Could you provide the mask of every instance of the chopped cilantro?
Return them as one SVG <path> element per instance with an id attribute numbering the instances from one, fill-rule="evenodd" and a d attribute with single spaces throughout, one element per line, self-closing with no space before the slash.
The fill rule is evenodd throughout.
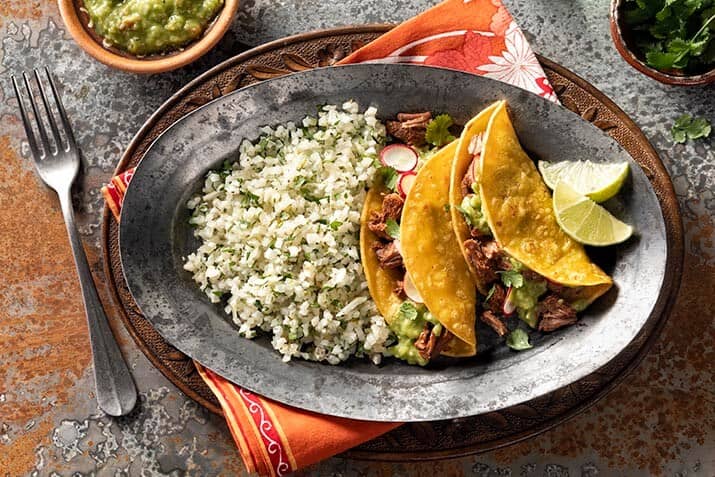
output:
<path id="1" fill-rule="evenodd" d="M 524 285 L 524 279 L 522 274 L 516 271 L 512 270 L 508 270 L 506 271 L 499 271 L 498 273 L 500 274 L 502 283 L 506 286 L 510 287 L 518 288 Z"/>
<path id="2" fill-rule="evenodd" d="M 529 336 L 527 332 L 520 328 L 517 328 L 511 332 L 507 335 L 506 342 L 507 346 L 512 349 L 518 351 L 529 349 L 534 346 L 529 342 Z"/>
<path id="3" fill-rule="evenodd" d="M 396 240 L 400 240 L 400 228 L 398 223 L 393 219 L 388 219 L 386 222 L 386 231 L 389 236 Z"/>
<path id="4" fill-rule="evenodd" d="M 700 138 L 709 136 L 712 128 L 708 120 L 704 118 L 694 118 L 688 114 L 683 114 L 675 120 L 675 122 L 671 129 L 671 133 L 673 140 L 677 143 L 684 143 L 689 139 L 694 140 Z"/>
<path id="5" fill-rule="evenodd" d="M 394 169 L 390 167 L 384 166 L 379 169 L 378 171 L 382 178 L 385 187 L 395 192 L 399 176 L 398 172 Z"/>
<path id="6" fill-rule="evenodd" d="M 222 164 L 222 166 L 220 170 L 219 171 L 219 177 L 222 179 L 226 179 L 233 169 L 232 164 L 227 158 Z"/>
<path id="7" fill-rule="evenodd" d="M 444 208 L 445 212 L 449 213 L 450 209 L 450 205 L 448 204 L 444 204 L 443 207 Z"/>
<path id="8" fill-rule="evenodd" d="M 243 196 L 243 205 L 246 205 L 256 207 L 260 207 L 260 197 L 252 192 L 246 190 L 242 190 L 241 193 Z"/>
<path id="9" fill-rule="evenodd" d="M 495 292 L 496 288 L 496 284 L 493 284 L 486 296 L 484 300 L 485 303 L 488 302 Z"/>
<path id="10" fill-rule="evenodd" d="M 334 221 L 330 223 L 330 225 L 331 229 L 335 231 L 338 230 L 342 223 L 341 221 Z"/>
<path id="11" fill-rule="evenodd" d="M 453 124 L 452 118 L 447 114 L 441 114 L 432 119 L 428 124 L 426 129 L 425 138 L 426 142 L 435 146 L 440 147 L 454 140 L 456 138 L 450 133 L 449 129 Z"/>
<path id="12" fill-rule="evenodd" d="M 319 202 L 323 198 L 315 196 L 310 190 L 304 187 L 300 189 L 300 192 L 304 199 L 310 202 L 315 202 L 315 203 Z"/>
<path id="13" fill-rule="evenodd" d="M 622 12 L 626 23 L 631 28 L 636 48 L 641 51 L 649 65 L 659 70 L 696 70 L 706 68 L 715 62 L 715 40 L 714 42 L 715 9 L 711 0 L 625 0 Z"/>
<path id="14" fill-rule="evenodd" d="M 417 319 L 419 314 L 417 309 L 414 304 L 408 301 L 404 301 L 401 305 L 398 311 L 398 318 L 405 319 L 413 321 Z"/>

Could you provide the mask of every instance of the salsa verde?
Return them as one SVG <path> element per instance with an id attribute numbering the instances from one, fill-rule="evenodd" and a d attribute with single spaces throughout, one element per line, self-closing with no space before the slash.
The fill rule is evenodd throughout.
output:
<path id="1" fill-rule="evenodd" d="M 224 0 L 83 0 L 91 21 L 90 26 L 104 39 L 106 46 L 113 46 L 136 55 L 144 55 L 167 52 L 178 49 L 201 36 L 223 5 Z"/>

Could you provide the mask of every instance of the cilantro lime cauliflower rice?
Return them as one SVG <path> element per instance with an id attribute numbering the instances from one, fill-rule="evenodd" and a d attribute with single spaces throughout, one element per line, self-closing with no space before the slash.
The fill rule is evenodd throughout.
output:
<path id="1" fill-rule="evenodd" d="M 385 126 L 376 119 L 375 107 L 360 114 L 357 103 L 350 101 L 339 107 L 332 105 L 321 107 L 317 117 L 306 117 L 299 126 L 291 123 L 261 130 L 261 137 L 255 142 L 244 140 L 240 146 L 238 161 L 208 173 L 201 192 L 186 203 L 192 214 L 190 221 L 202 245 L 187 257 L 184 267 L 213 303 L 225 303 L 225 310 L 237 325 L 242 336 L 253 339 L 258 329 L 272 334 L 272 345 L 287 361 L 294 357 L 337 364 L 353 355 L 367 356 L 378 364 L 390 338 L 390 330 L 370 297 L 359 255 L 360 214 L 366 192 L 376 174 L 379 153 L 386 140 Z"/>

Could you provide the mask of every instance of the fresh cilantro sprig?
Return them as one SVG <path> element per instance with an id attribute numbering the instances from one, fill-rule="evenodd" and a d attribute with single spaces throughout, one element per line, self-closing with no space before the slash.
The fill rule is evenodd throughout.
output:
<path id="1" fill-rule="evenodd" d="M 396 240 L 400 240 L 400 228 L 398 223 L 393 219 L 388 219 L 386 222 L 386 228 L 385 230 L 390 237 Z"/>
<path id="2" fill-rule="evenodd" d="M 506 271 L 499 271 L 502 283 L 507 287 L 511 287 L 518 288 L 522 287 L 524 283 L 524 279 L 522 274 L 514 270 L 508 270 Z"/>
<path id="3" fill-rule="evenodd" d="M 383 166 L 378 171 L 382 178 L 385 187 L 395 192 L 399 176 L 397 171 L 391 167 Z"/>
<path id="4" fill-rule="evenodd" d="M 650 66 L 660 70 L 695 70 L 715 64 L 715 5 L 712 0 L 626 0 L 623 12 L 625 21 L 633 31 L 632 36 Z"/>
<path id="5" fill-rule="evenodd" d="M 419 314 L 417 309 L 414 304 L 408 301 L 404 301 L 400 306 L 398 312 L 398 318 L 409 320 L 413 321 L 417 319 Z"/>
<path id="6" fill-rule="evenodd" d="M 693 140 L 709 136 L 712 129 L 708 120 L 704 118 L 694 118 L 688 114 L 683 114 L 675 120 L 675 122 L 671 129 L 671 133 L 673 140 L 677 143 L 684 143 L 689 139 Z"/>
<path id="7" fill-rule="evenodd" d="M 427 125 L 425 136 L 426 142 L 434 146 L 440 147 L 454 140 L 456 138 L 450 133 L 449 129 L 453 124 L 452 118 L 447 114 L 440 114 L 431 120 Z"/>
<path id="8" fill-rule="evenodd" d="M 484 303 L 490 302 L 489 301 L 495 292 L 496 290 L 496 284 L 494 284 L 490 289 L 484 299 Z"/>

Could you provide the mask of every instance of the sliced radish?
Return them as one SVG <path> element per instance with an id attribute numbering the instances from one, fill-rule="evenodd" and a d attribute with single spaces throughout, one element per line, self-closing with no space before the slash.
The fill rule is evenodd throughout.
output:
<path id="1" fill-rule="evenodd" d="M 472 173 L 474 178 L 478 178 L 482 175 L 480 170 L 481 166 L 481 153 L 477 153 L 479 154 L 474 155 L 474 159 L 472 162 Z"/>
<path id="2" fill-rule="evenodd" d="M 513 314 L 516 309 L 516 304 L 511 300 L 513 289 L 513 287 L 509 287 L 506 294 L 506 298 L 505 298 L 502 311 L 505 316 L 509 316 Z"/>
<path id="3" fill-rule="evenodd" d="M 404 144 L 392 144 L 382 149 L 380 153 L 380 160 L 383 165 L 390 167 L 399 172 L 408 172 L 414 170 L 418 163 L 418 153 L 412 148 Z"/>
<path id="4" fill-rule="evenodd" d="M 403 287 L 406 295 L 410 299 L 416 303 L 423 303 L 423 299 L 410 277 L 409 274 L 406 273 L 404 277 Z"/>
<path id="5" fill-rule="evenodd" d="M 412 187 L 414 183 L 417 175 L 413 172 L 408 172 L 400 175 L 399 179 L 397 184 L 398 190 L 402 195 L 406 197 Z"/>
<path id="6" fill-rule="evenodd" d="M 476 179 L 480 177 L 481 157 L 481 153 L 483 148 L 482 133 L 473 137 L 469 145 L 468 150 L 473 155 L 473 159 L 471 163 L 472 172 L 472 177 Z"/>
<path id="7" fill-rule="evenodd" d="M 483 134 L 478 134 L 473 136 L 468 146 L 468 152 L 473 155 L 481 154 L 483 146 Z"/>

